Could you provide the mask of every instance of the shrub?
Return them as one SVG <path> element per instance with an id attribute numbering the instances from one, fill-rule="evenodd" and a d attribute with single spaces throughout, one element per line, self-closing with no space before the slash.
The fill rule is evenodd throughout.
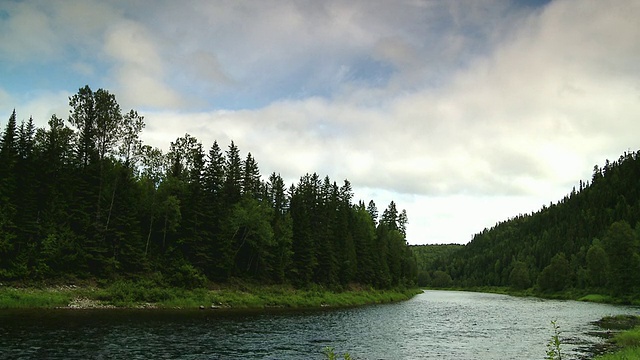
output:
<path id="1" fill-rule="evenodd" d="M 431 281 L 431 284 L 433 287 L 442 288 L 450 287 L 452 284 L 452 280 L 451 276 L 447 273 L 443 271 L 437 271 L 433 272 L 433 277 Z"/>
<path id="2" fill-rule="evenodd" d="M 172 273 L 168 275 L 168 280 L 170 285 L 183 288 L 197 288 L 204 287 L 207 282 L 207 278 L 198 271 L 192 264 L 184 263 L 174 269 Z"/>

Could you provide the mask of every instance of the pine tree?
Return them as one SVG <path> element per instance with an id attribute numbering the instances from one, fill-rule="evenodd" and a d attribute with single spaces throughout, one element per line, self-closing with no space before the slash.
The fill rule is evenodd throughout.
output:
<path id="1" fill-rule="evenodd" d="M 2 135 L 0 146 L 0 278 L 13 278 L 19 275 L 15 268 L 15 263 L 19 250 L 17 229 L 15 223 L 17 210 L 15 201 L 16 185 L 17 180 L 16 178 L 15 167 L 18 160 L 17 135 L 16 114 L 15 109 L 10 117 L 8 122 Z"/>
<path id="2" fill-rule="evenodd" d="M 398 229 L 402 235 L 406 238 L 406 226 L 408 223 L 408 218 L 407 213 L 405 209 L 403 209 L 399 215 L 397 221 L 398 225 Z"/>
<path id="3" fill-rule="evenodd" d="M 373 200 L 369 200 L 371 201 L 368 203 L 367 211 L 369 214 L 375 226 L 377 226 L 378 216 L 379 216 L 378 211 L 378 210 L 374 201 Z"/>
<path id="4" fill-rule="evenodd" d="M 225 202 L 225 207 L 229 208 L 234 204 L 240 201 L 242 190 L 242 174 L 243 176 L 242 162 L 239 153 L 239 149 L 232 140 L 226 152 L 225 171 L 224 196 Z"/>
<path id="5" fill-rule="evenodd" d="M 27 123 L 22 122 L 18 131 L 18 159 L 15 167 L 16 191 L 13 197 L 14 204 L 16 204 L 16 213 L 15 224 L 18 230 L 17 236 L 20 253 L 18 256 L 21 262 L 21 267 L 32 273 L 34 266 L 37 253 L 38 239 L 40 235 L 39 214 L 38 190 L 36 162 L 35 145 L 35 128 L 32 117 Z"/>
<path id="6" fill-rule="evenodd" d="M 292 244 L 292 220 L 289 211 L 289 200 L 287 196 L 284 182 L 280 174 L 272 173 L 269 177 L 267 185 L 267 200 L 273 210 L 273 216 L 271 221 L 271 225 L 274 235 L 274 246 L 269 250 L 272 266 L 271 279 L 276 282 L 281 283 L 285 281 L 286 271 L 290 265 L 291 261 L 292 252 L 291 248 Z"/>
<path id="7" fill-rule="evenodd" d="M 612 224 L 605 235 L 603 241 L 608 258 L 610 272 L 609 279 L 609 286 L 615 295 L 619 296 L 633 293 L 638 285 L 637 272 L 639 266 L 638 262 L 637 247 L 634 231 L 626 221 L 619 221 Z"/>
<path id="8" fill-rule="evenodd" d="M 206 230 L 205 247 L 203 250 L 209 255 L 209 262 L 204 271 L 209 278 L 217 280 L 225 280 L 231 272 L 233 264 L 232 254 L 233 256 L 232 241 L 222 235 L 221 225 L 226 212 L 224 201 L 225 167 L 225 159 L 217 142 L 214 142 L 208 153 L 208 159 L 204 174 L 204 203 L 205 209 L 204 216 L 204 225 Z"/>
<path id="9" fill-rule="evenodd" d="M 79 205 L 76 201 L 76 195 L 79 182 L 79 174 L 76 168 L 74 142 L 74 131 L 64 124 L 64 120 L 52 115 L 48 123 L 49 129 L 37 129 L 35 137 L 35 143 L 38 155 L 35 166 L 38 170 L 36 178 L 38 192 L 40 235 L 40 244 L 36 261 L 36 277 L 45 276 L 55 276 L 63 273 L 70 274 L 77 274 L 81 268 L 80 264 L 84 262 L 84 255 L 79 238 L 72 229 L 78 219 L 71 216 Z"/>
<path id="10" fill-rule="evenodd" d="M 339 266 L 337 254 L 336 228 L 336 213 L 338 197 L 338 190 L 334 183 L 333 185 L 327 175 L 323 180 L 322 185 L 318 188 L 318 195 L 317 199 L 318 205 L 316 209 L 312 210 L 312 218 L 316 223 L 312 225 L 316 252 L 315 257 L 319 266 L 315 267 L 314 282 L 329 285 L 335 285 L 338 280 L 338 276 Z"/>
<path id="11" fill-rule="evenodd" d="M 395 202 L 391 201 L 389 205 L 385 211 L 384 211 L 380 220 L 380 223 L 385 225 L 388 230 L 399 230 L 399 224 L 398 219 L 399 217 Z"/>
<path id="12" fill-rule="evenodd" d="M 249 152 L 243 164 L 242 189 L 244 195 L 247 196 L 252 197 L 256 199 L 260 199 L 263 193 L 262 188 L 263 188 L 262 183 L 260 178 L 260 174 L 258 166 L 255 160 Z"/>
<path id="13" fill-rule="evenodd" d="M 316 225 L 317 221 L 314 217 L 318 201 L 318 179 L 317 174 L 307 174 L 301 178 L 297 187 L 292 186 L 290 191 L 291 195 L 291 211 L 293 236 L 292 247 L 293 252 L 292 259 L 292 264 L 289 278 L 295 285 L 302 286 L 308 285 L 312 282 L 315 270 L 318 265 L 316 243 L 314 240 L 314 233 L 317 229 Z"/>
<path id="14" fill-rule="evenodd" d="M 355 247 L 357 262 L 356 278 L 358 282 L 365 284 L 374 285 L 376 281 L 376 240 L 375 224 L 368 210 L 364 207 L 364 203 L 360 203 L 355 209 L 353 221 L 351 225 L 351 231 Z"/>
<path id="15" fill-rule="evenodd" d="M 388 215 L 376 230 L 377 210 L 372 200 L 369 213 L 362 202 L 354 207 L 352 186 L 346 179 L 341 187 L 327 177 L 322 179 L 316 174 L 307 174 L 287 191 L 281 175 L 274 173 L 263 183 L 256 159 L 249 153 L 243 162 L 233 141 L 224 155 L 215 141 L 207 156 L 197 139 L 187 134 L 173 141 L 166 156 L 160 150 L 143 144 L 139 137 L 145 120 L 134 109 L 123 115 L 114 95 L 103 89 L 94 92 L 87 85 L 69 98 L 69 125 L 53 114 L 47 128 L 36 128 L 32 118 L 18 126 L 15 109 L 0 136 L 0 279 L 46 279 L 57 276 L 103 279 L 138 276 L 159 270 L 167 283 L 178 286 L 204 286 L 204 273 L 210 280 L 225 281 L 231 276 L 271 283 L 291 283 L 303 287 L 315 283 L 330 286 L 343 286 L 353 282 L 381 286 L 399 283 L 412 274 L 411 259 L 404 241 L 394 241 L 390 226 L 401 226 L 406 213 Z"/>
<path id="16" fill-rule="evenodd" d="M 339 188 L 338 197 L 338 204 L 337 208 L 335 233 L 337 242 L 339 269 L 339 277 L 341 285 L 346 285 L 354 280 L 357 272 L 358 262 L 354 239 L 351 230 L 351 224 L 353 220 L 353 215 L 354 211 L 352 207 L 353 191 L 349 180 L 344 180 L 343 186 Z"/>
<path id="17" fill-rule="evenodd" d="M 104 274 L 114 271 L 112 244 L 108 241 L 107 236 L 111 214 L 109 210 L 117 190 L 117 184 L 106 184 L 107 177 L 116 182 L 118 177 L 107 173 L 107 169 L 114 169 L 111 156 L 122 131 L 122 117 L 119 106 L 114 95 L 103 89 L 93 92 L 88 85 L 78 90 L 77 94 L 69 98 L 69 104 L 71 108 L 69 120 L 79 133 L 77 146 L 79 159 L 82 167 L 79 191 L 79 201 L 82 205 L 78 214 L 83 220 L 76 224 L 84 235 L 84 243 L 83 247 L 87 253 L 88 270 L 94 274 Z"/>

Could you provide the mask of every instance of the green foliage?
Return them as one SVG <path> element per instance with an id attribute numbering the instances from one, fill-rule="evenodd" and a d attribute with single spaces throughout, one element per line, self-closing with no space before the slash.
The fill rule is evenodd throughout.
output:
<path id="1" fill-rule="evenodd" d="M 611 296 L 599 294 L 589 294 L 579 298 L 578 301 L 592 302 L 597 303 L 608 303 L 612 302 L 612 300 Z"/>
<path id="2" fill-rule="evenodd" d="M 124 306 L 145 302 L 154 303 L 166 301 L 172 298 L 171 290 L 164 288 L 160 288 L 157 284 L 150 280 L 130 281 L 121 280 L 113 283 L 103 290 L 99 292 L 97 299 L 107 301 L 115 305 Z"/>
<path id="3" fill-rule="evenodd" d="M 602 288 L 606 286 L 609 273 L 609 261 L 606 253 L 596 238 L 590 247 L 586 255 L 586 260 L 590 286 L 598 288 Z"/>
<path id="4" fill-rule="evenodd" d="M 622 315 L 617 316 L 606 317 L 599 321 L 598 324 L 605 329 L 627 329 L 624 331 L 616 333 L 610 341 L 616 345 L 616 351 L 612 353 L 599 356 L 594 359 L 599 360 L 628 360 L 640 358 L 640 328 L 638 325 L 640 318 L 636 316 Z"/>
<path id="5" fill-rule="evenodd" d="M 609 263 L 609 285 L 615 295 L 626 295 L 634 292 L 638 283 L 638 273 L 639 267 L 635 234 L 629 224 L 625 220 L 612 223 L 603 240 L 608 257 Z"/>
<path id="6" fill-rule="evenodd" d="M 416 260 L 417 274 L 417 284 L 420 286 L 432 286 L 433 276 L 433 272 L 436 270 L 442 271 L 447 268 L 447 259 L 454 253 L 464 247 L 463 245 L 455 244 L 448 244 L 444 245 L 417 245 L 409 246 Z"/>
<path id="7" fill-rule="evenodd" d="M 602 328 L 609 330 L 629 330 L 634 328 L 640 326 L 640 317 L 632 315 L 616 315 L 614 316 L 606 316 L 597 322 L 597 325 Z"/>
<path id="8" fill-rule="evenodd" d="M 335 360 L 339 359 L 339 355 L 336 354 L 334 348 L 330 347 L 325 347 L 323 351 L 324 355 L 327 360 Z M 352 359 L 349 353 L 345 353 L 343 356 L 343 360 L 350 360 Z"/>
<path id="9" fill-rule="evenodd" d="M 446 288 L 452 286 L 452 281 L 451 276 L 447 273 L 443 271 L 438 270 L 433 273 L 433 275 L 430 286 L 438 288 Z"/>
<path id="10" fill-rule="evenodd" d="M 633 347 L 629 348 L 625 348 L 614 353 L 601 355 L 594 358 L 594 360 L 633 360 L 640 359 L 640 347 Z"/>
<path id="11" fill-rule="evenodd" d="M 452 278 L 454 285 L 462 288 L 515 286 L 510 275 L 525 275 L 521 263 L 525 263 L 531 285 L 549 296 L 557 292 L 572 291 L 581 296 L 590 292 L 606 294 L 631 302 L 640 289 L 640 184 L 637 180 L 640 176 L 640 152 L 626 152 L 615 162 L 607 161 L 603 167 L 595 166 L 591 183 L 580 181 L 579 187 L 557 202 L 542 206 L 541 210 L 528 214 L 519 214 L 473 236 L 471 242 L 454 252 L 443 254 L 434 260 L 418 258 L 418 264 L 422 279 L 432 278 L 435 270 L 447 272 Z M 564 253 L 565 260 L 560 261 L 556 256 Z M 526 280 L 517 286 L 526 286 Z"/>
<path id="12" fill-rule="evenodd" d="M 316 174 L 307 174 L 287 190 L 281 176 L 274 173 L 264 182 L 256 160 L 249 152 L 243 162 L 239 147 L 232 141 L 225 152 L 214 141 L 208 153 L 196 138 L 187 133 L 170 143 L 168 154 L 143 144 L 139 136 L 144 127 L 144 118 L 134 110 L 123 113 L 115 96 L 104 89 L 93 90 L 86 85 L 69 98 L 70 116 L 66 121 L 53 114 L 46 128 L 36 128 L 33 119 L 19 124 L 14 110 L 0 136 L 0 280 L 43 280 L 64 277 L 112 282 L 113 301 L 124 303 L 138 299 L 163 297 L 142 292 L 137 285 L 118 281 L 160 274 L 163 284 L 187 290 L 210 286 L 212 281 L 223 283 L 235 278 L 272 284 L 293 284 L 301 288 L 319 284 L 334 289 L 343 289 L 352 283 L 383 288 L 415 285 L 418 271 L 415 259 L 404 238 L 408 216 L 391 201 L 379 225 L 374 204 L 366 209 L 363 202 L 353 204 L 353 191 L 347 179 L 340 187 L 327 176 L 323 180 Z"/>
<path id="13" fill-rule="evenodd" d="M 561 344 L 560 335 L 561 334 L 560 327 L 555 320 L 551 322 L 553 330 L 553 334 L 547 346 L 546 358 L 544 359 L 551 360 L 562 360 Z"/>
<path id="14" fill-rule="evenodd" d="M 568 284 L 571 269 L 568 261 L 563 253 L 556 254 L 551 260 L 551 263 L 546 267 L 542 271 L 538 278 L 538 286 L 541 291 L 559 292 L 563 290 Z"/>
<path id="15" fill-rule="evenodd" d="M 8 288 L 0 288 L 0 309 L 21 308 L 49 308 L 61 306 L 66 306 L 72 298 L 68 293 L 62 292 L 53 292 L 35 289 L 23 290 Z"/>
<path id="16" fill-rule="evenodd" d="M 513 268 L 511 271 L 509 278 L 510 285 L 516 289 L 521 290 L 529 288 L 531 281 L 529 276 L 529 272 L 526 263 L 519 261 L 513 262 Z"/>
<path id="17" fill-rule="evenodd" d="M 101 287 L 61 286 L 42 288 L 0 288 L 0 308 L 42 308 L 65 307 L 79 300 L 91 306 L 112 306 L 130 308 L 150 307 L 167 308 L 198 308 L 202 306 L 218 308 L 250 308 L 254 309 L 271 308 L 309 308 L 354 306 L 368 304 L 396 302 L 406 300 L 420 292 L 414 289 L 377 290 L 373 289 L 354 289 L 338 292 L 319 287 L 307 290 L 296 289 L 289 286 L 277 285 L 266 286 L 246 283 L 239 281 L 216 290 L 201 288 L 188 289 L 173 287 L 167 287 L 159 274 L 152 274 L 148 277 L 135 280 L 118 280 L 105 284 Z"/>
<path id="18" fill-rule="evenodd" d="M 172 268 L 168 275 L 168 283 L 173 286 L 185 288 L 195 288 L 204 287 L 207 281 L 206 277 L 199 272 L 194 266 L 186 262 Z"/>
<path id="19" fill-rule="evenodd" d="M 613 339 L 613 342 L 622 347 L 640 347 L 640 328 L 636 327 L 636 328 L 616 334 Z"/>
<path id="20" fill-rule="evenodd" d="M 273 264 L 269 262 L 270 258 L 268 252 L 274 245 L 274 236 L 271 224 L 272 214 L 273 210 L 269 207 L 248 196 L 244 196 L 241 200 L 233 206 L 226 220 L 222 231 L 225 237 L 231 240 L 233 244 L 236 276 L 248 274 L 256 278 L 265 278 L 273 269 Z"/>

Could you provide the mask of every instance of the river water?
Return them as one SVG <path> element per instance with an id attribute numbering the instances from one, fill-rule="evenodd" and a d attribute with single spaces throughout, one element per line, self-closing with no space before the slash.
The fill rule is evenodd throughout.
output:
<path id="1" fill-rule="evenodd" d="M 215 310 L 0 310 L 0 358 L 5 359 L 323 359 L 322 350 L 329 345 L 341 354 L 347 352 L 357 359 L 544 359 L 547 344 L 553 333 L 550 322 L 555 319 L 560 326 L 564 359 L 581 359 L 592 345 L 604 340 L 589 333 L 600 330 L 591 323 L 607 315 L 640 313 L 639 308 L 565 301 L 546 300 L 480 293 L 445 291 L 426 291 L 410 300 L 396 304 L 378 305 L 346 309 L 327 309 L 287 311 L 281 310 L 239 312 Z"/>

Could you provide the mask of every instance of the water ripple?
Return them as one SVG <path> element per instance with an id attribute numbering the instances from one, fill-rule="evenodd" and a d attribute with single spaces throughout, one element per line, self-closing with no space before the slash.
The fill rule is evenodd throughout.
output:
<path id="1" fill-rule="evenodd" d="M 75 311 L 0 311 L 0 359 L 301 359 L 322 359 L 322 350 L 327 346 L 334 347 L 338 353 L 348 352 L 358 359 L 475 359 L 543 359 L 548 341 L 552 334 L 550 320 L 557 320 L 562 330 L 563 349 L 570 359 L 577 359 L 593 344 L 603 340 L 592 334 L 598 329 L 590 323 L 606 315 L 639 313 L 638 308 L 574 302 L 519 298 L 491 294 L 439 291 L 428 291 L 407 302 L 339 310 L 232 313 L 209 311 L 133 311 L 111 310 Z"/>

